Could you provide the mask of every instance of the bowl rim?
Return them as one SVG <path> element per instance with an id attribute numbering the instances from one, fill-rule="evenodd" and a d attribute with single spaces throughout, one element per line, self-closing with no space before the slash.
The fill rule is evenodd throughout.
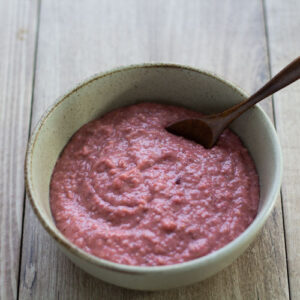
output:
<path id="1" fill-rule="evenodd" d="M 280 143 L 274 127 L 267 114 L 256 104 L 254 108 L 259 110 L 262 114 L 270 130 L 275 147 L 277 167 L 274 181 L 272 188 L 265 205 L 245 231 L 227 245 L 213 252 L 206 255 L 186 262 L 169 265 L 157 266 L 135 266 L 122 264 L 113 262 L 97 257 L 86 252 L 72 243 L 59 232 L 55 232 L 48 224 L 47 218 L 41 210 L 33 197 L 32 174 L 32 158 L 34 147 L 42 127 L 51 113 L 65 100 L 80 89 L 96 80 L 121 72 L 128 71 L 135 69 L 152 68 L 172 68 L 195 72 L 207 76 L 228 86 L 246 99 L 247 95 L 240 87 L 224 79 L 212 72 L 184 65 L 171 63 L 145 63 L 143 64 L 135 64 L 114 68 L 109 71 L 100 72 L 93 75 L 82 81 L 73 88 L 69 89 L 66 93 L 56 99 L 56 101 L 46 110 L 37 123 L 30 137 L 26 150 L 24 170 L 25 176 L 25 188 L 32 207 L 41 224 L 51 237 L 61 246 L 75 256 L 99 267 L 113 271 L 135 275 L 148 274 L 154 272 L 181 272 L 193 268 L 198 268 L 224 258 L 229 257 L 231 253 L 238 249 L 244 244 L 252 240 L 259 231 L 266 221 L 272 210 L 276 202 L 281 185 L 283 169 L 282 154 Z"/>

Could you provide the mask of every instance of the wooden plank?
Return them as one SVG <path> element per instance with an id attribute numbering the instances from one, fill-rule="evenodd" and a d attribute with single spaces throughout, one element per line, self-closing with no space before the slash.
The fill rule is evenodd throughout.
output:
<path id="1" fill-rule="evenodd" d="M 300 283 L 300 237 L 299 233 L 300 223 L 300 167 L 300 143 L 298 138 L 300 123 L 299 117 L 300 111 L 300 83 L 299 81 L 274 95 L 275 110 L 277 127 L 283 151 L 284 167 L 284 174 L 282 188 L 282 195 L 286 237 L 291 299 L 300 299 L 300 291 L 299 287 Z M 272 75 L 274 75 L 293 59 L 299 56 L 300 52 L 300 40 L 299 36 L 300 24 L 300 2 L 297 0 L 277 0 L 275 1 L 266 1 L 265 5 L 268 28 L 268 32 L 270 52 L 270 58 Z"/>
<path id="2" fill-rule="evenodd" d="M 12 299 L 17 297 L 20 249 L 21 242 L 24 193 L 23 169 L 24 151 L 27 142 L 29 129 L 34 64 L 35 42 L 37 23 L 38 1 L 22 1 L 14 0 L 8 1 L 0 0 L 0 7 L 0 108 L 0 139 L 1 143 L 0 152 L 0 299 Z"/>
<path id="3" fill-rule="evenodd" d="M 35 84 L 33 119 L 34 125 L 47 106 L 54 102 L 55 98 L 82 79 L 96 72 L 106 70 L 119 65 L 154 61 L 173 62 L 195 66 L 213 71 L 237 83 L 252 92 L 262 84 L 269 76 L 262 6 L 260 0 L 250 1 L 215 1 L 154 0 L 104 1 L 44 0 L 41 9 L 41 19 L 36 76 L 40 79 Z M 44 231 L 31 210 L 30 205 L 26 204 L 25 228 L 20 288 L 20 299 L 192 299 L 288 299 L 288 288 L 281 206 L 278 200 L 276 207 L 261 234 L 249 250 L 232 265 L 212 278 L 192 286 L 165 292 L 147 293 L 131 291 L 109 285 L 86 274 L 70 263 Z M 263 104 L 268 112 L 272 114 L 272 106 L 270 101 Z"/>

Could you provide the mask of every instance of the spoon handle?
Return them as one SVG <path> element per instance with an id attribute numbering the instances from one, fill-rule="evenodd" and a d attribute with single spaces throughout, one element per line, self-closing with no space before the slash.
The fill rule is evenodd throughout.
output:
<path id="1" fill-rule="evenodd" d="M 214 115 L 217 118 L 226 118 L 226 125 L 225 127 L 238 117 L 249 108 L 254 105 L 258 102 L 269 96 L 290 84 L 299 79 L 300 79 L 300 57 L 298 57 L 283 69 L 260 89 L 254 94 L 250 97 L 244 101 L 230 108 L 219 114 Z"/>

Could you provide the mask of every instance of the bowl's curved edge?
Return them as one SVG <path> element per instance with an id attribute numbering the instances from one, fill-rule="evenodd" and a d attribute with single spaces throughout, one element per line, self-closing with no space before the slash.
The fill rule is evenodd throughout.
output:
<path id="1" fill-rule="evenodd" d="M 38 122 L 32 133 L 26 150 L 24 170 L 25 176 L 25 188 L 32 207 L 39 220 L 50 236 L 59 243 L 59 245 L 70 251 L 76 256 L 100 267 L 109 270 L 132 275 L 140 275 L 155 271 L 166 272 L 173 271 L 178 271 L 197 268 L 212 261 L 218 256 L 220 258 L 226 256 L 235 248 L 250 239 L 245 237 L 251 233 L 252 240 L 265 222 L 275 204 L 275 201 L 280 189 L 280 185 L 282 177 L 282 155 L 279 140 L 273 125 L 269 118 L 266 114 L 259 106 L 255 106 L 265 117 L 271 130 L 277 146 L 276 149 L 278 151 L 279 167 L 278 174 L 276 178 L 277 182 L 277 187 L 273 192 L 272 203 L 264 209 L 260 218 L 256 218 L 242 234 L 234 240 L 222 248 L 214 252 L 202 257 L 186 262 L 172 265 L 162 266 L 153 266 L 149 267 L 124 265 L 108 261 L 89 254 L 79 248 L 52 230 L 43 218 L 42 213 L 37 206 L 34 201 L 31 190 L 33 189 L 32 182 L 32 177 L 30 172 L 31 168 L 31 156 L 41 128 L 51 113 L 67 98 L 81 88 L 103 77 L 111 75 L 115 73 L 137 68 L 174 68 L 192 71 L 206 75 L 229 86 L 246 99 L 247 95 L 243 90 L 232 83 L 219 77 L 219 76 L 211 72 L 187 66 L 177 64 L 161 63 L 150 63 L 148 64 L 139 64 L 120 67 L 107 72 L 101 72 L 90 77 L 78 84 L 75 88 L 70 90 L 62 96 L 58 98 L 56 102 L 47 109 Z M 257 230 L 252 232 L 253 226 L 257 226 Z"/>

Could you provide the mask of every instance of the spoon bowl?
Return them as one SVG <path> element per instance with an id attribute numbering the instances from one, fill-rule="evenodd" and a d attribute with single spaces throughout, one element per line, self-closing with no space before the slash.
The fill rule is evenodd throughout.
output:
<path id="1" fill-rule="evenodd" d="M 211 148 L 215 142 L 217 138 L 209 123 L 209 118 L 204 116 L 203 119 L 188 119 L 177 122 L 167 127 L 167 130 L 171 133 L 175 135 L 182 136 L 188 139 L 193 140 L 200 144 L 204 145 L 208 148 Z"/>

